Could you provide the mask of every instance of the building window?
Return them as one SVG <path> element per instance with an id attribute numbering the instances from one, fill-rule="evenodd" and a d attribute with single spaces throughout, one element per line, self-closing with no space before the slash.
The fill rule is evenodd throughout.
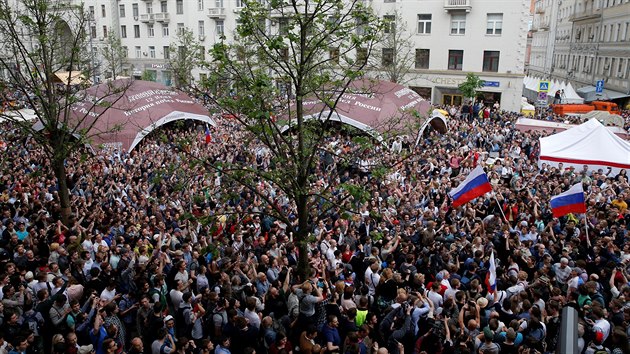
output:
<path id="1" fill-rule="evenodd" d="M 382 48 L 382 63 L 381 63 L 383 67 L 388 67 L 393 65 L 394 63 L 394 49 L 392 48 Z"/>
<path id="2" fill-rule="evenodd" d="M 487 27 L 486 34 L 489 35 L 501 35 L 502 31 L 503 14 L 488 14 L 487 17 Z"/>
<path id="3" fill-rule="evenodd" d="M 458 14 L 456 15 L 452 15 L 451 20 L 451 32 L 449 32 L 453 35 L 464 35 L 465 33 L 466 19 L 466 15 L 464 14 Z"/>
<path id="4" fill-rule="evenodd" d="M 285 62 L 287 62 L 289 58 L 289 52 L 288 48 L 281 48 L 279 51 L 280 55 L 280 59 Z"/>
<path id="5" fill-rule="evenodd" d="M 104 19 L 106 16 L 106 7 L 103 3 L 103 5 L 101 5 L 101 15 Z"/>
<path id="6" fill-rule="evenodd" d="M 92 39 L 95 39 L 97 37 L 97 33 L 96 26 L 91 26 L 90 31 L 90 35 Z"/>
<path id="7" fill-rule="evenodd" d="M 391 33 L 395 33 L 395 29 L 396 25 L 395 20 L 395 16 L 393 15 L 385 15 L 383 16 L 384 28 L 384 32 L 388 34 Z"/>
<path id="8" fill-rule="evenodd" d="M 95 17 L 95 10 L 94 6 L 89 6 L 88 11 L 90 16 L 90 20 L 91 19 L 93 20 Z"/>
<path id="9" fill-rule="evenodd" d="M 184 23 L 178 23 L 177 26 L 177 34 L 179 35 L 183 35 L 184 33 L 185 28 Z"/>
<path id="10" fill-rule="evenodd" d="M 140 46 L 136 46 L 135 48 L 136 58 L 141 58 L 142 56 L 141 48 Z"/>
<path id="11" fill-rule="evenodd" d="M 120 4 L 119 7 L 119 17 L 121 18 L 125 18 L 126 16 L 125 10 L 125 6 L 124 4 Z"/>
<path id="12" fill-rule="evenodd" d="M 199 60 L 204 61 L 205 61 L 206 57 L 205 58 L 206 51 L 205 46 L 200 46 L 198 56 L 199 56 Z"/>
<path id="13" fill-rule="evenodd" d="M 139 10 L 138 5 L 137 3 L 133 3 L 132 6 L 132 13 L 134 18 L 137 18 L 139 15 Z"/>
<path id="14" fill-rule="evenodd" d="M 286 18 L 280 18 L 278 21 L 278 31 L 279 35 L 288 35 L 289 33 L 289 20 Z"/>
<path id="15" fill-rule="evenodd" d="M 121 25 L 121 38 L 126 38 L 127 36 L 126 26 L 125 25 Z"/>
<path id="16" fill-rule="evenodd" d="M 463 50 L 449 50 L 448 65 L 448 70 L 462 70 L 463 60 Z"/>
<path id="17" fill-rule="evenodd" d="M 202 20 L 198 22 L 198 32 L 199 36 L 205 36 L 205 22 Z"/>
<path id="18" fill-rule="evenodd" d="M 365 64 L 367 61 L 368 56 L 368 52 L 366 48 L 358 47 L 356 50 L 356 61 L 361 65 Z"/>
<path id="19" fill-rule="evenodd" d="M 155 46 L 149 46 L 149 56 L 150 58 L 154 58 L 156 57 Z"/>
<path id="20" fill-rule="evenodd" d="M 223 8 L 224 7 L 223 2 L 223 0 L 215 0 L 215 7 L 219 8 Z"/>
<path id="21" fill-rule="evenodd" d="M 244 1 L 242 0 L 236 0 L 236 6 L 237 8 L 241 8 L 244 7 Z"/>
<path id="22" fill-rule="evenodd" d="M 215 28 L 216 32 L 217 35 L 222 36 L 224 33 L 224 21 L 222 20 L 218 20 L 217 19 Z"/>
<path id="23" fill-rule="evenodd" d="M 140 38 L 140 26 L 138 25 L 134 25 L 134 38 Z"/>
<path id="24" fill-rule="evenodd" d="M 170 48 L 169 46 L 165 46 L 163 47 L 164 59 L 170 59 Z"/>
<path id="25" fill-rule="evenodd" d="M 432 15 L 430 14 L 418 14 L 418 34 L 430 34 L 431 32 L 431 25 Z"/>
<path id="26" fill-rule="evenodd" d="M 168 11 L 168 2 L 166 1 L 161 1 L 161 12 L 163 13 L 167 13 Z"/>
<path id="27" fill-rule="evenodd" d="M 184 9 L 183 0 L 177 0 L 176 3 L 176 14 L 182 14 L 184 13 Z"/>
<path id="28" fill-rule="evenodd" d="M 108 29 L 107 26 L 102 26 L 103 34 L 103 38 L 107 38 L 108 33 Z"/>
<path id="29" fill-rule="evenodd" d="M 486 72 L 498 72 L 500 52 L 498 51 L 484 51 L 483 62 L 483 71 Z"/>
<path id="30" fill-rule="evenodd" d="M 204 0 L 198 0 L 198 11 L 203 11 L 204 9 Z"/>
<path id="31" fill-rule="evenodd" d="M 147 25 L 147 29 L 148 37 L 150 37 L 151 38 L 155 36 L 154 27 L 154 25 L 153 24 L 149 24 Z"/>
<path id="32" fill-rule="evenodd" d="M 335 64 L 339 64 L 339 57 L 340 51 L 339 53 L 339 48 L 330 48 L 329 51 L 329 56 L 331 63 Z"/>
<path id="33" fill-rule="evenodd" d="M 146 13 L 148 14 L 152 14 L 153 12 L 153 6 L 152 2 L 147 2 L 146 5 Z"/>
<path id="34" fill-rule="evenodd" d="M 126 46 L 122 46 L 122 50 L 124 57 L 124 58 L 128 58 L 128 47 Z"/>
<path id="35" fill-rule="evenodd" d="M 416 49 L 415 58 L 415 68 L 418 69 L 428 69 L 429 67 L 429 62 L 430 50 L 428 49 Z"/>
<path id="36" fill-rule="evenodd" d="M 169 28 L 168 24 L 162 24 L 162 33 L 163 37 L 168 37 L 169 35 Z"/>

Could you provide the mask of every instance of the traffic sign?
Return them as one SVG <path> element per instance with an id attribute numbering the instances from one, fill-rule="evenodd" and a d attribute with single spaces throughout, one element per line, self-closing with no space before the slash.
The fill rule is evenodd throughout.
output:
<path id="1" fill-rule="evenodd" d="M 540 81 L 539 86 L 539 92 L 548 92 L 549 90 L 549 82 L 547 81 Z"/>
<path id="2" fill-rule="evenodd" d="M 596 84 L 596 93 L 603 93 L 604 85 L 604 81 L 602 80 L 598 80 Z"/>
<path id="3" fill-rule="evenodd" d="M 539 92 L 538 95 L 538 100 L 545 101 L 547 101 L 547 93 L 545 92 Z"/>

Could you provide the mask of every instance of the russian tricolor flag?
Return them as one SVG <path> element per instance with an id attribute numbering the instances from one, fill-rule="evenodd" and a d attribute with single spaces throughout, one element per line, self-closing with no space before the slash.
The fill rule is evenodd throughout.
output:
<path id="1" fill-rule="evenodd" d="M 487 274 L 486 273 L 486 278 L 485 282 L 489 293 L 493 294 L 496 290 L 496 267 L 494 255 L 494 251 L 492 251 L 489 262 L 489 270 Z"/>
<path id="2" fill-rule="evenodd" d="M 559 217 L 571 213 L 585 213 L 586 211 L 585 201 L 583 187 L 581 181 L 570 188 L 570 189 L 558 195 L 552 197 L 550 202 L 552 211 L 554 217 Z"/>
<path id="3" fill-rule="evenodd" d="M 454 208 L 464 204 L 492 190 L 491 184 L 489 182 L 486 174 L 481 166 L 477 166 L 458 187 L 450 191 L 449 195 L 453 200 L 452 205 Z"/>
<path id="4" fill-rule="evenodd" d="M 207 124 L 206 123 L 205 136 L 205 143 L 208 144 L 211 142 L 211 136 L 209 128 Z"/>

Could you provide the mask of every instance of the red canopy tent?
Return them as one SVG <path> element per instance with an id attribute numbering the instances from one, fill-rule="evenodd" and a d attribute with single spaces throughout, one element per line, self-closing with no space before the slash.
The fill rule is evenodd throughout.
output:
<path id="1" fill-rule="evenodd" d="M 304 120 L 317 119 L 324 121 L 339 122 L 353 126 L 379 139 L 383 133 L 391 132 L 419 134 L 430 124 L 440 132 L 445 133 L 448 128 L 444 117 L 431 114 L 431 104 L 411 89 L 392 82 L 362 79 L 352 82 L 347 92 L 342 95 L 333 112 L 323 100 L 315 98 L 307 98 L 304 102 Z M 291 125 L 295 124 L 295 120 L 291 120 L 282 130 L 291 130 Z M 294 107 L 290 107 L 290 112 L 295 111 Z M 410 132 L 410 128 L 415 130 Z"/>
<path id="2" fill-rule="evenodd" d="M 147 135 L 155 129 L 167 123 L 178 120 L 191 119 L 201 121 L 216 127 L 216 123 L 209 117 L 206 108 L 184 93 L 155 82 L 127 79 L 120 79 L 93 86 L 78 94 L 83 100 L 72 105 L 71 110 L 72 117 L 68 121 L 75 119 L 80 122 L 78 131 L 89 128 L 86 134 L 92 141 L 93 146 L 106 146 L 115 147 L 130 151 Z M 43 128 L 41 122 L 35 125 L 35 129 Z"/>

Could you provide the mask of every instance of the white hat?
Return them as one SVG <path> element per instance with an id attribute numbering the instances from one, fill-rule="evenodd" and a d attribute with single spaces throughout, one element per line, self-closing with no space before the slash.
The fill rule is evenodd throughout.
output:
<path id="1" fill-rule="evenodd" d="M 171 320 L 174 320 L 174 317 L 171 315 L 167 315 L 164 319 L 164 321 L 165 323 Z"/>

